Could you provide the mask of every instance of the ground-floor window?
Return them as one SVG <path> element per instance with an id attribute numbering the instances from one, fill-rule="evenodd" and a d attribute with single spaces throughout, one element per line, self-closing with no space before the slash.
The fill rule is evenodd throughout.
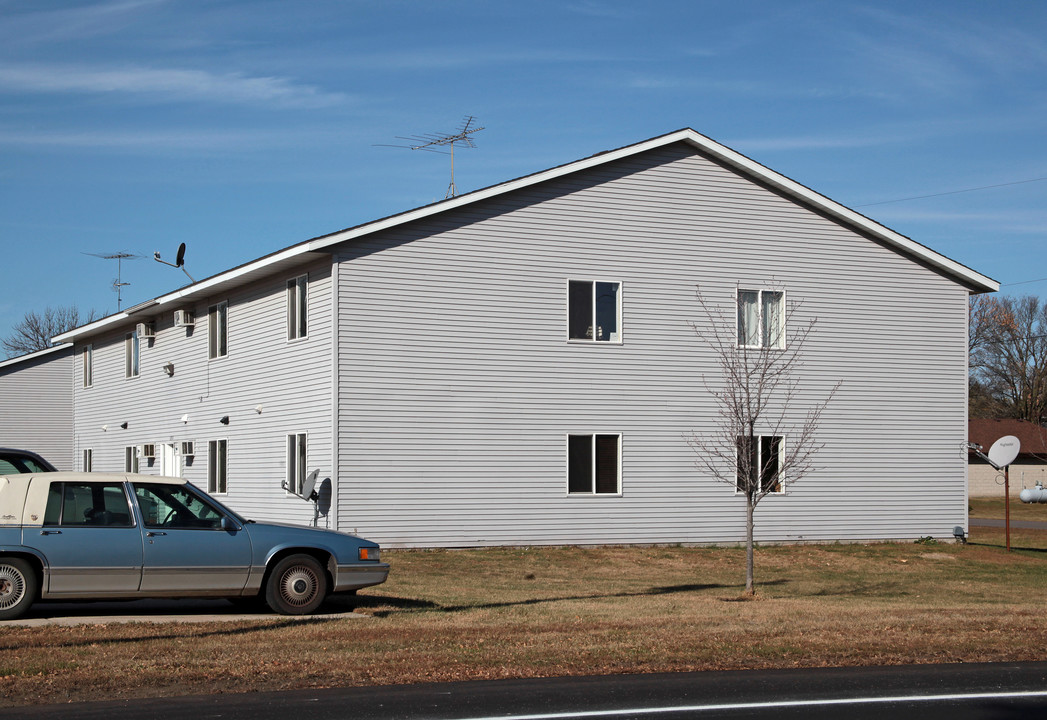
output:
<path id="1" fill-rule="evenodd" d="M 139 455 L 137 446 L 126 446 L 124 454 L 124 471 L 128 473 L 139 473 Z"/>
<path id="2" fill-rule="evenodd" d="M 747 478 L 750 472 L 758 473 L 760 485 L 760 492 L 783 493 L 783 484 L 780 472 L 783 448 L 783 440 L 781 436 L 765 435 L 767 436 L 743 436 L 738 438 L 737 490 L 744 493 Z"/>
<path id="3" fill-rule="evenodd" d="M 93 453 L 92 449 L 84 449 L 82 452 L 82 472 L 93 472 Z"/>
<path id="4" fill-rule="evenodd" d="M 223 494 L 227 492 L 227 439 L 208 441 L 208 492 L 216 494 Z"/>
<path id="5" fill-rule="evenodd" d="M 303 433 L 287 434 L 287 470 L 284 488 L 287 492 L 302 496 L 303 485 L 307 474 L 307 435 Z"/>
<path id="6" fill-rule="evenodd" d="M 572 494 L 617 494 L 621 492 L 619 479 L 621 435 L 594 434 L 590 435 L 568 435 L 568 492 Z"/>

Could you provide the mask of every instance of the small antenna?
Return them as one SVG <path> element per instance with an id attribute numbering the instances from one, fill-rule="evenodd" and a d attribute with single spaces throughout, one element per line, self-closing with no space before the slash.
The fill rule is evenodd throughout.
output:
<path id="1" fill-rule="evenodd" d="M 186 244 L 184 242 L 180 244 L 176 254 L 176 260 L 174 264 L 161 259 L 161 255 L 159 251 L 154 251 L 154 260 L 163 264 L 173 267 L 181 269 L 194 284 L 195 280 L 184 267 L 184 257 L 186 248 Z"/>
<path id="2" fill-rule="evenodd" d="M 414 150 L 422 150 L 444 154 L 449 154 L 451 158 L 451 177 L 449 185 L 444 199 L 457 195 L 457 190 L 454 179 L 454 149 L 456 142 L 467 148 L 476 148 L 471 135 L 486 128 L 483 127 L 473 127 L 474 116 L 466 115 L 456 133 L 430 133 L 405 137 L 400 135 L 396 138 L 413 143 L 409 145 L 375 145 L 387 147 L 399 147 Z M 449 147 L 449 151 L 435 149 L 439 147 Z"/>
<path id="3" fill-rule="evenodd" d="M 120 310 L 122 299 L 122 288 L 131 284 L 122 280 L 122 261 L 125 259 L 136 259 L 144 256 L 123 251 L 118 251 L 111 253 L 81 253 L 83 254 L 109 260 L 117 259 L 118 267 L 118 277 L 112 282 L 112 287 L 118 296 L 118 311 Z"/>

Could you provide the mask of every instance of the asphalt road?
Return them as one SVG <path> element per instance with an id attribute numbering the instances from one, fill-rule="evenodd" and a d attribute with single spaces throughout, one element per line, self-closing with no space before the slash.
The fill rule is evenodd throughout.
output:
<path id="1" fill-rule="evenodd" d="M 930 665 L 877 668 L 842 668 L 578 677 L 353 688 L 136 700 L 12 708 L 19 719 L 58 718 L 65 720 L 207 720 L 211 718 L 250 718 L 254 720 L 435 720 L 587 720 L 636 718 L 653 720 L 771 718 L 883 720 L 888 714 L 892 720 L 951 720 L 1047 718 L 1047 662 L 1021 664 Z"/>

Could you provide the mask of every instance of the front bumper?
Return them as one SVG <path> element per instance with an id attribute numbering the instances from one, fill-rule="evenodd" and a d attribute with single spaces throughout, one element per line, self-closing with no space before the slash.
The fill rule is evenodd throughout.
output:
<path id="1" fill-rule="evenodd" d="M 388 563 L 357 563 L 349 565 L 340 565 L 335 568 L 334 577 L 334 585 L 332 592 L 345 592 L 384 583 L 388 576 L 390 567 Z"/>

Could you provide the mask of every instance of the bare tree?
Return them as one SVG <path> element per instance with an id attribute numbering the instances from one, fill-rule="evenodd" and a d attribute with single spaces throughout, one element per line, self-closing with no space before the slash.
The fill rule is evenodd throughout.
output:
<path id="1" fill-rule="evenodd" d="M 1017 418 L 1041 424 L 1047 414 L 1047 305 L 1034 296 L 1012 297 L 972 296 L 970 303 L 969 330 L 969 359 L 971 396 L 979 401 L 971 407 L 979 416 Z"/>
<path id="2" fill-rule="evenodd" d="M 82 320 L 79 309 L 74 306 L 62 306 L 55 308 L 49 306 L 41 313 L 30 311 L 26 312 L 22 320 L 15 324 L 10 335 L 0 339 L 0 343 L 8 358 L 31 353 L 51 347 L 53 337 L 91 321 L 96 317 L 93 309 Z"/>
<path id="3" fill-rule="evenodd" d="M 697 455 L 696 466 L 716 480 L 733 486 L 746 497 L 746 594 L 754 595 L 754 512 L 758 503 L 769 494 L 783 491 L 785 483 L 795 483 L 815 470 L 814 455 L 825 445 L 816 438 L 822 414 L 843 381 L 836 381 L 821 400 L 813 400 L 807 386 L 800 397 L 804 348 L 815 327 L 816 318 L 804 323 L 797 322 L 798 302 L 785 304 L 784 292 L 768 290 L 769 303 L 760 295 L 759 330 L 744 327 L 740 298 L 737 319 L 734 304 L 711 306 L 699 290 L 696 296 L 704 316 L 699 323 L 690 323 L 695 333 L 712 351 L 718 366 L 718 379 L 702 378 L 718 409 L 713 430 L 689 433 L 687 441 Z"/>

